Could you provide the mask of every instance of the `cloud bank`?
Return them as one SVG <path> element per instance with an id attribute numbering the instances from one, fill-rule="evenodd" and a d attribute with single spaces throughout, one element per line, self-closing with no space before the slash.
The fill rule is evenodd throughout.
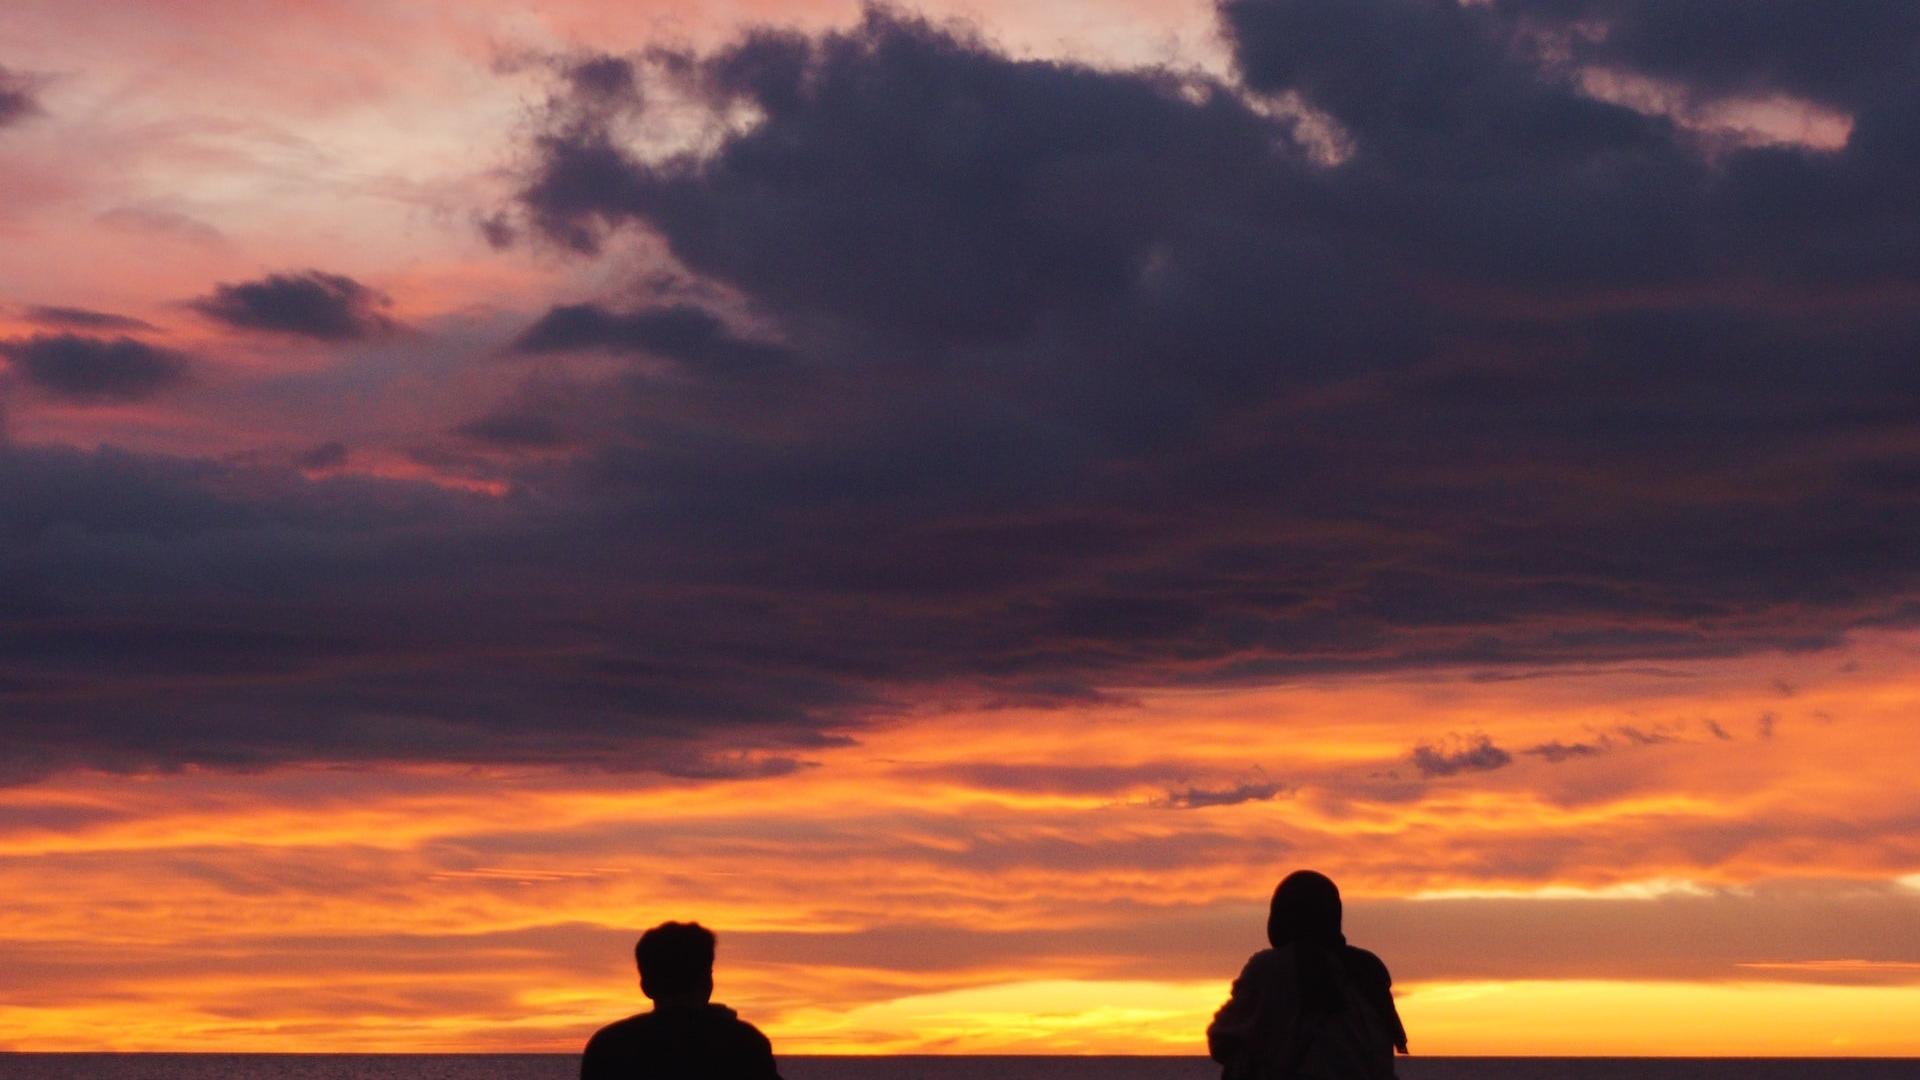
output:
<path id="1" fill-rule="evenodd" d="M 525 235 L 573 258 L 606 257 L 607 294 L 556 303 L 475 362 L 521 364 L 527 387 L 436 433 L 509 493 L 492 499 L 397 480 L 49 447 L 6 447 L 0 494 L 14 510 L 0 544 L 10 610 L 0 696 L 35 760 L 137 767 L 315 759 L 559 761 L 629 768 L 744 749 L 791 761 L 934 692 L 956 699 L 1086 702 L 1115 687 L 1253 684 L 1318 673 L 1679 659 L 1831 646 L 1857 627 L 1910 624 L 1920 578 L 1920 378 L 1915 372 L 1920 86 L 1911 11 L 1895 2 L 1719 18 L 1638 3 L 1234 0 L 1217 12 L 1236 67 L 1229 78 L 1023 59 L 968 31 L 881 8 L 836 32 L 755 31 L 707 51 L 590 57 L 562 66 L 524 155 L 521 194 L 493 238 Z M 193 306 L 225 326 L 344 344 L 392 330 L 384 296 L 351 278 L 309 270 L 219 286 Z M 1844 142 L 1720 139 L 1653 101 L 1595 90 L 1631 77 L 1694 102 L 1788 100 L 1845 116 Z M 673 121 L 702 134 L 667 147 L 638 133 Z"/>

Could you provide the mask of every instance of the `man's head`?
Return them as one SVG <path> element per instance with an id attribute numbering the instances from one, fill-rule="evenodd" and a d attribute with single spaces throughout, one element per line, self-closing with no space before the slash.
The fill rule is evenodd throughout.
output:
<path id="1" fill-rule="evenodd" d="M 694 1005 L 707 1003 L 711 998 L 713 987 L 712 976 L 716 939 L 713 933 L 697 923 L 666 922 L 644 932 L 634 948 L 643 993 L 659 1005 Z"/>

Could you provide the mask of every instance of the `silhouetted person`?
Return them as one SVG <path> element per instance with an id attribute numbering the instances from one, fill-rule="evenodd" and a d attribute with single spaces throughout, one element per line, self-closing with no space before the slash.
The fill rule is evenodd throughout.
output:
<path id="1" fill-rule="evenodd" d="M 1394 1005 L 1388 968 L 1372 953 L 1346 944 L 1341 928 L 1341 902 L 1337 888 L 1329 877 L 1304 869 L 1285 877 L 1273 895 L 1267 931 L 1272 948 L 1253 954 L 1233 984 L 1229 999 L 1216 1014 L 1207 1031 L 1210 1055 L 1223 1066 L 1224 1080 L 1389 1080 L 1394 1077 L 1393 1052 L 1407 1053 L 1407 1037 Z"/>
<path id="2" fill-rule="evenodd" d="M 666 922 L 643 933 L 634 950 L 643 993 L 654 1002 L 654 1009 L 605 1026 L 589 1040 L 582 1058 L 580 1080 L 780 1080 L 767 1037 L 728 1008 L 711 1002 L 716 936 L 698 923 Z"/>

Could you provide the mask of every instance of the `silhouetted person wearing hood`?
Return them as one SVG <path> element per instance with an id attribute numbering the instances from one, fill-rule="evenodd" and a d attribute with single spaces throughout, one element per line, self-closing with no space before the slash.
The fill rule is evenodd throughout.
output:
<path id="1" fill-rule="evenodd" d="M 1269 948 L 1253 955 L 1233 984 L 1229 1000 L 1217 1012 L 1207 1031 L 1210 1055 L 1223 1066 L 1224 1080 L 1392 1080 L 1394 1053 L 1407 1053 L 1407 1037 L 1394 1005 L 1387 968 L 1373 953 L 1346 944 L 1341 928 L 1342 909 L 1338 889 L 1329 877 L 1304 869 L 1285 877 L 1273 895 L 1268 924 Z"/>
<path id="2" fill-rule="evenodd" d="M 634 949 L 642 990 L 654 1003 L 653 1010 L 605 1026 L 589 1040 L 582 1058 L 580 1080 L 780 1080 L 768 1038 L 725 1006 L 711 1003 L 716 936 L 698 923 L 666 922 L 643 933 Z"/>

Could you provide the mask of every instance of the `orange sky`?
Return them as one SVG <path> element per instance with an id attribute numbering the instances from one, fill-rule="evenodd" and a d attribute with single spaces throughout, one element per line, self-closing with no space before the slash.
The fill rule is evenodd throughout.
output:
<path id="1" fill-rule="evenodd" d="M 1911 424 L 1890 435 L 1816 400 L 1811 443 L 1702 452 L 1657 410 L 1622 421 L 1617 463 L 1575 439 L 1543 459 L 1476 460 L 1475 425 L 1507 430 L 1467 408 L 1456 436 L 1375 460 L 1366 425 L 1337 410 L 1402 382 L 1364 370 L 1268 408 L 1198 424 L 1232 456 L 1336 463 L 1351 452 L 1362 482 L 1416 498 L 1307 520 L 1269 578 L 1242 570 L 1272 507 L 1241 508 L 1232 492 L 1181 499 L 1169 454 L 1139 480 L 1172 489 L 1170 541 L 1131 562 L 1152 515 L 1126 498 L 1060 518 L 1120 553 L 1086 576 L 1137 585 L 1149 602 L 1189 585 L 1242 603 L 1205 647 L 1062 620 L 1049 641 L 981 632 L 979 680 L 879 639 L 901 627 L 1029 613 L 1017 565 L 1004 580 L 960 558 L 953 591 L 883 581 L 867 594 L 810 564 L 798 586 L 768 571 L 770 600 L 721 580 L 709 593 L 592 574 L 682 556 L 705 571 L 703 517 L 658 545 L 568 469 L 605 450 L 614 460 L 682 419 L 738 419 L 694 394 L 621 399 L 655 357 L 504 357 L 553 305 L 604 302 L 619 310 L 691 296 L 724 315 L 732 345 L 780 340 L 777 305 L 672 263 L 665 240 L 642 233 L 593 257 L 548 245 L 496 250 L 481 236 L 482 213 L 523 196 L 557 59 L 655 44 L 709 46 L 748 25 L 848 26 L 859 4 L 838 0 L 517 3 L 8 0 L 0 7 L 0 73 L 25 72 L 33 114 L 0 131 L 0 442 L 53 462 L 21 501 L 59 502 L 64 484 L 97 484 L 106 524 L 64 520 L 20 543 L 0 520 L 0 567 L 56 566 L 28 584 L 82 599 L 67 611 L 2 579 L 0 706 L 95 756 L 40 771 L 38 730 L 0 744 L 0 1051 L 573 1051 L 600 1024 L 641 1007 L 629 953 L 638 930 L 666 919 L 699 919 L 721 935 L 717 996 L 763 1028 L 781 1053 L 1203 1053 L 1205 1024 L 1246 955 L 1262 944 L 1264 900 L 1288 871 L 1314 866 L 1347 896 L 1348 935 L 1388 962 L 1416 1054 L 1920 1055 L 1920 637 L 1910 601 L 1874 590 L 1906 570 L 1877 533 L 1846 520 L 1805 542 L 1853 554 L 1858 578 L 1747 543 L 1776 514 L 1803 520 L 1837 504 L 1894 519 L 1913 478 Z M 535 699 L 561 699 L 580 670 L 630 679 L 637 700 L 655 658 L 618 618 L 651 605 L 789 617 L 785 585 L 818 605 L 799 612 L 833 646 L 784 652 L 741 632 L 769 687 L 847 690 L 799 705 L 797 725 L 617 715 L 640 733 L 598 769 L 594 738 L 536 764 L 509 764 L 543 733 L 485 712 L 464 729 L 425 715 L 505 671 L 551 679 Z M 1758 308 L 1838 321 L 1860 314 L 1858 386 L 1878 394 L 1878 347 L 1896 351 L 1914 282 L 1867 279 L 1771 285 L 1761 275 L 1572 284 L 1380 277 L 1449 316 L 1493 311 L 1525 325 L 1490 335 L 1486 371 L 1456 366 L 1452 338 L 1403 385 L 1448 394 L 1500 393 L 1503 351 L 1551 336 L 1552 318 L 1652 314 L 1703 303 L 1716 321 Z M 995 49 L 1110 68 L 1158 64 L 1177 77 L 1229 77 L 1211 4 L 1184 0 L 968 1 L 914 7 L 977 22 Z M 1843 155 L 1855 120 L 1837 106 L 1782 93 L 1720 95 L 1596 66 L 1579 73 L 1580 93 L 1668 122 L 1713 162 L 1738 146 Z M 33 338 L 70 333 L 45 308 L 83 308 L 192 361 L 190 376 L 140 401 L 65 395 L 30 383 L 23 356 Z M 221 286 L 310 267 L 348 276 L 378 298 L 380 331 L 344 339 L 258 332 L 204 315 Z M 1421 562 L 1455 535 L 1427 529 L 1420 510 L 1452 506 L 1469 473 L 1496 473 L 1486 533 L 1539 557 L 1512 577 L 1506 549 L 1460 562 L 1498 597 L 1480 614 L 1420 610 L 1433 587 Z M 1056 506 L 990 503 L 888 534 L 907 549 L 1003 530 L 1045 546 Z M 289 654 L 231 664 L 174 642 L 181 627 L 216 640 L 229 610 L 285 617 Z M 582 433 L 578 445 L 481 446 L 466 428 L 496 410 L 553 405 Z M 1091 486 L 1130 476 L 1095 406 L 1031 441 L 1037 452 L 1095 458 Z M 1354 144 L 1297 94 L 1206 106 L 1299 120 L 1317 168 L 1338 165 Z M 1652 509 L 1613 567 L 1562 571 L 1584 554 L 1580 513 Z M 842 404 L 793 420 L 779 403 L 714 443 L 805 433 L 835 447 Z M 1365 606 L 1403 588 L 1406 619 L 1374 637 L 1320 624 L 1318 600 Z M 1689 582 L 1659 560 L 1661 537 L 1683 536 L 1732 565 L 1700 595 L 1670 598 Z M 1387 554 L 1299 603 L 1294 564 L 1372 542 Z M 191 490 L 186 524 L 130 539 L 158 511 L 92 472 Z M 188 700 L 211 701 L 207 731 L 260 729 L 230 755 L 170 741 Z M 1243 621 L 1301 617 L 1299 656 L 1260 653 Z M 527 591 L 433 575 L 505 551 Z M 1052 384 L 1003 415 L 1073 410 L 1104 380 Z M 546 562 L 543 528 L 615 533 L 607 547 Z M 149 615 L 163 632 L 113 680 L 89 630 L 134 652 Z M 199 542 L 194 516 L 245 504 L 239 540 Z M 325 718 L 271 713 L 276 689 L 347 704 Z M 1769 589 L 1733 579 L 1774 555 L 1803 577 Z M 1666 438 L 1708 463 L 1648 474 Z M 1054 696 L 1051 649 L 1093 658 Z M 657 148 L 695 137 L 671 117 L 635 136 Z M 426 630 L 385 621 L 417 584 Z M 1486 639 L 1527 659 L 1457 666 Z M 1218 551 L 1183 534 L 1189 512 L 1221 529 Z M 1420 447 L 1458 441 L 1469 449 L 1425 472 Z M 550 637 L 512 638 L 522 603 Z M 1540 505 L 1564 528 L 1506 527 Z M 921 489 L 882 509 L 916 525 Z M 1149 281 L 1171 263 L 1151 251 L 1128 277 Z M 790 318 L 796 340 L 845 313 Z M 370 568 L 417 559 L 417 574 L 382 578 Z M 657 735 L 689 768 L 646 757 Z M 1760 409 L 1754 431 L 1802 431 Z"/>
<path id="2" fill-rule="evenodd" d="M 1487 681 L 1474 672 L 1314 681 L 1266 690 L 1161 693 L 1043 723 L 1019 708 L 890 718 L 784 777 L 704 784 L 555 770 L 302 768 L 126 777 L 67 775 L 0 792 L 1 963 L 15 974 L 0 1000 L 8 1049 L 329 1050 L 568 1050 L 598 1023 L 638 1007 L 628 950 L 636 930 L 668 918 L 698 918 L 721 932 L 720 996 L 763 1025 L 784 1052 L 1200 1052 L 1203 1024 L 1261 931 L 1263 895 L 1286 869 L 1315 865 L 1344 884 L 1351 936 L 1389 961 L 1416 1049 L 1427 1053 L 1920 1054 L 1920 847 L 1911 743 L 1920 638 L 1883 635 L 1841 652 Z M 1480 736 L 1514 753 L 1508 766 L 1424 777 L 1409 754 L 1474 746 Z M 1554 745 L 1596 748 L 1556 763 L 1523 749 Z"/>

